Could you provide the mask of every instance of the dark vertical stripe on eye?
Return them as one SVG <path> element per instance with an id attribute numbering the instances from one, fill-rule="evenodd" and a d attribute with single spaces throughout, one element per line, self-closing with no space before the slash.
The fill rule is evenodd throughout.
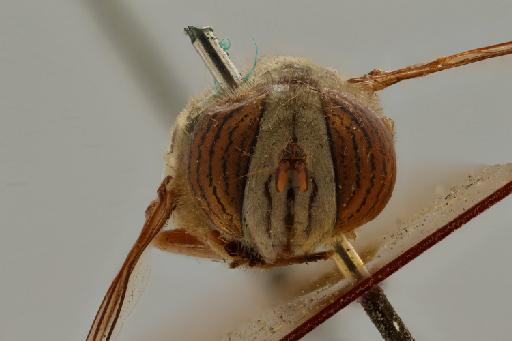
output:
<path id="1" fill-rule="evenodd" d="M 209 117 L 207 117 L 207 124 L 202 134 L 199 138 L 199 143 L 196 147 L 197 153 L 197 158 L 195 170 L 195 174 L 189 173 L 195 176 L 195 181 L 196 187 L 200 194 L 203 200 L 202 202 L 206 203 L 208 209 L 211 209 L 207 200 L 205 192 L 203 186 L 200 185 L 201 181 L 200 180 L 200 173 L 202 162 L 201 164 L 202 152 L 201 147 L 205 144 L 206 138 L 211 129 L 211 127 L 214 121 Z M 189 159 L 189 165 L 192 165 L 193 160 Z M 192 158 L 192 152 L 189 157 Z"/>
<path id="2" fill-rule="evenodd" d="M 308 237 L 309 236 L 312 230 L 312 209 L 318 193 L 318 187 L 315 178 L 312 178 L 312 188 L 309 199 L 308 206 L 308 223 L 305 229 L 305 233 Z"/>
<path id="3" fill-rule="evenodd" d="M 234 223 L 233 219 L 233 215 L 228 213 L 226 208 L 219 196 L 217 192 L 217 187 L 214 185 L 212 188 L 212 192 L 217 204 L 219 205 L 222 211 L 222 213 L 228 216 L 228 223 L 232 224 Z"/>
<path id="4" fill-rule="evenodd" d="M 267 203 L 268 208 L 265 213 L 266 217 L 265 222 L 266 220 L 266 223 L 265 230 L 269 238 L 271 237 L 271 215 L 273 207 L 272 206 L 272 197 L 270 191 L 270 184 L 273 176 L 269 176 L 264 185 L 264 192 Z"/>
<path id="5" fill-rule="evenodd" d="M 228 165 L 228 161 L 229 149 L 232 147 L 233 143 L 233 134 L 236 128 L 237 127 L 233 127 L 229 130 L 228 137 L 228 145 L 226 150 L 222 157 L 222 158 L 223 180 L 226 186 L 226 191 L 228 194 L 232 202 L 235 202 L 236 198 L 230 193 L 231 181 L 228 177 L 228 170 L 227 172 Z"/>
<path id="6" fill-rule="evenodd" d="M 352 194 L 348 202 L 347 203 L 347 207 L 351 203 L 356 193 L 360 190 L 361 184 L 361 166 L 360 151 L 359 146 L 356 140 L 355 132 L 353 131 L 352 127 L 347 127 L 347 130 L 349 130 L 351 135 L 352 145 L 355 152 L 355 158 L 354 163 L 355 161 L 356 172 L 355 189 L 353 189 Z"/>
<path id="7" fill-rule="evenodd" d="M 241 117 L 240 121 L 229 130 L 228 137 L 227 147 L 225 151 L 222 155 L 222 163 L 223 179 L 226 186 L 226 191 L 232 202 L 238 200 L 232 195 L 231 190 L 232 181 L 228 177 L 228 162 L 229 150 L 233 148 L 233 133 L 237 130 L 237 126 L 243 123 L 248 116 L 247 112 L 246 114 Z M 239 163 L 237 169 L 236 175 L 240 169 Z"/>
<path id="8" fill-rule="evenodd" d="M 396 162 L 395 157 L 394 150 L 392 155 L 385 155 L 383 158 L 383 165 L 384 171 L 383 182 L 385 182 L 378 194 L 376 201 L 380 202 L 389 200 L 393 190 L 395 182 L 396 170 Z M 374 214 L 376 214 L 380 211 L 378 211 Z"/>
<path id="9" fill-rule="evenodd" d="M 236 178 L 236 189 L 238 194 L 243 193 L 244 189 L 244 185 L 243 184 L 247 181 L 247 177 L 246 175 L 249 169 L 249 168 L 245 169 L 242 167 L 237 167 Z M 237 155 L 238 165 L 242 164 L 242 163 L 245 158 L 249 158 L 251 156 L 245 155 L 244 156 L 243 150 L 246 150 L 243 148 L 239 148 L 243 146 L 243 144 L 242 144 L 238 149 Z M 249 140 L 248 139 L 246 130 L 242 135 L 242 143 Z M 241 174 L 244 172 L 246 174 Z"/>

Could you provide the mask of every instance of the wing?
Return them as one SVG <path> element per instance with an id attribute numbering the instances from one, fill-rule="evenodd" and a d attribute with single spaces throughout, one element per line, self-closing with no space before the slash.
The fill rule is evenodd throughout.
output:
<path id="1" fill-rule="evenodd" d="M 429 208 L 424 210 L 396 228 L 388 235 L 381 239 L 381 244 L 366 265 L 371 274 L 371 276 L 355 284 L 343 279 L 334 283 L 319 284 L 314 290 L 309 291 L 287 303 L 276 307 L 270 311 L 226 336 L 225 340 L 298 340 L 347 305 L 355 300 L 383 280 L 444 238 L 461 226 L 491 206 L 512 193 L 512 164 L 488 167 L 467 177 L 465 182 L 453 187 L 449 193 L 441 197 Z"/>
<path id="2" fill-rule="evenodd" d="M 147 247 L 162 228 L 169 218 L 171 213 L 175 209 L 177 196 L 172 185 L 172 178 L 168 176 L 163 181 L 158 190 L 158 198 L 150 204 L 146 212 L 146 221 L 139 236 L 129 252 L 120 270 L 112 282 L 98 310 L 87 337 L 87 341 L 91 341 L 110 340 L 114 334 L 118 331 L 119 323 L 126 311 L 126 306 L 125 301 L 134 289 L 133 283 L 137 280 L 139 272 L 135 270 L 139 265 L 141 257 Z"/>

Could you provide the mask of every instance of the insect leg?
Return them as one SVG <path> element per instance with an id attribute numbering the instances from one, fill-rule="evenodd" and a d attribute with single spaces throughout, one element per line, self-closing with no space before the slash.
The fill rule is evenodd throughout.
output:
<path id="1" fill-rule="evenodd" d="M 215 260 L 222 260 L 222 257 L 208 246 L 197 238 L 190 234 L 184 229 L 174 229 L 160 232 L 153 241 L 153 245 L 161 250 L 173 253 Z"/>
<path id="2" fill-rule="evenodd" d="M 143 252 L 162 228 L 172 213 L 176 206 L 177 198 L 176 192 L 173 186 L 172 178 L 168 176 L 163 181 L 158 189 L 158 198 L 150 204 L 146 212 L 146 220 L 139 236 L 129 252 L 120 270 L 113 280 L 98 310 L 87 337 L 87 341 L 98 341 L 110 340 L 115 331 L 121 315 L 124 302 L 127 294 L 129 282 L 133 272 Z"/>
<path id="3" fill-rule="evenodd" d="M 392 71 L 384 71 L 376 69 L 361 77 L 349 79 L 348 82 L 353 83 L 362 83 L 368 86 L 374 91 L 378 91 L 404 80 L 423 76 L 440 71 L 480 61 L 487 59 L 505 55 L 512 54 L 512 41 L 470 50 L 455 54 L 438 58 L 430 62 L 421 64 L 417 64 L 409 66 Z"/>

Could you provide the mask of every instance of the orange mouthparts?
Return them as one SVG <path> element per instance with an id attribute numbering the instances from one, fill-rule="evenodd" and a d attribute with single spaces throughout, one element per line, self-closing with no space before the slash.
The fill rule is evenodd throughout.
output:
<path id="1" fill-rule="evenodd" d="M 307 191 L 308 187 L 308 183 L 307 168 L 305 164 L 305 155 L 301 147 L 294 142 L 290 142 L 283 151 L 281 160 L 277 169 L 276 176 L 276 188 L 278 192 L 283 192 L 286 188 L 288 184 L 290 184 L 295 187 L 301 192 Z"/>

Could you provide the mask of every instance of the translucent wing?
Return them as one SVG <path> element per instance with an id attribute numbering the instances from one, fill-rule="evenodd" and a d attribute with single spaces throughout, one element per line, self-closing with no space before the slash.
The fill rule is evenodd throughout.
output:
<path id="1" fill-rule="evenodd" d="M 141 262 L 148 246 L 162 228 L 169 218 L 176 205 L 177 196 L 172 187 L 172 177 L 166 177 L 158 189 L 158 199 L 152 202 L 146 212 L 146 221 L 138 238 L 126 258 L 120 270 L 112 282 L 98 310 L 87 337 L 87 341 L 98 341 L 111 340 L 119 330 L 120 323 L 127 313 L 131 304 L 140 288 L 138 286 L 141 277 L 144 278 L 144 271 L 138 271 L 138 269 L 147 269 L 147 267 L 143 267 Z"/>
<path id="2" fill-rule="evenodd" d="M 146 249 L 141 255 L 132 272 L 126 287 L 126 292 L 124 296 L 124 300 L 120 309 L 118 318 L 114 326 L 112 326 L 111 340 L 117 340 L 120 332 L 126 319 L 133 310 L 146 287 L 149 277 L 151 269 L 150 261 L 150 249 Z"/>
<path id="3" fill-rule="evenodd" d="M 438 198 L 432 205 L 394 229 L 390 234 L 381 239 L 381 243 L 375 253 L 366 264 L 372 276 L 353 285 L 343 279 L 333 284 L 320 284 L 318 288 L 305 293 L 289 302 L 278 306 L 226 336 L 224 340 L 297 340 L 360 296 L 426 250 L 434 245 L 455 230 L 512 192 L 512 164 L 487 167 L 467 177 L 465 181 L 451 188 L 448 194 Z"/>
<path id="4" fill-rule="evenodd" d="M 327 283 L 288 302 L 275 307 L 271 310 L 262 315 L 238 329 L 228 334 L 223 340 L 280 340 L 309 318 L 316 315 L 333 302 L 349 287 L 349 281 L 342 280 L 334 284 Z"/>

